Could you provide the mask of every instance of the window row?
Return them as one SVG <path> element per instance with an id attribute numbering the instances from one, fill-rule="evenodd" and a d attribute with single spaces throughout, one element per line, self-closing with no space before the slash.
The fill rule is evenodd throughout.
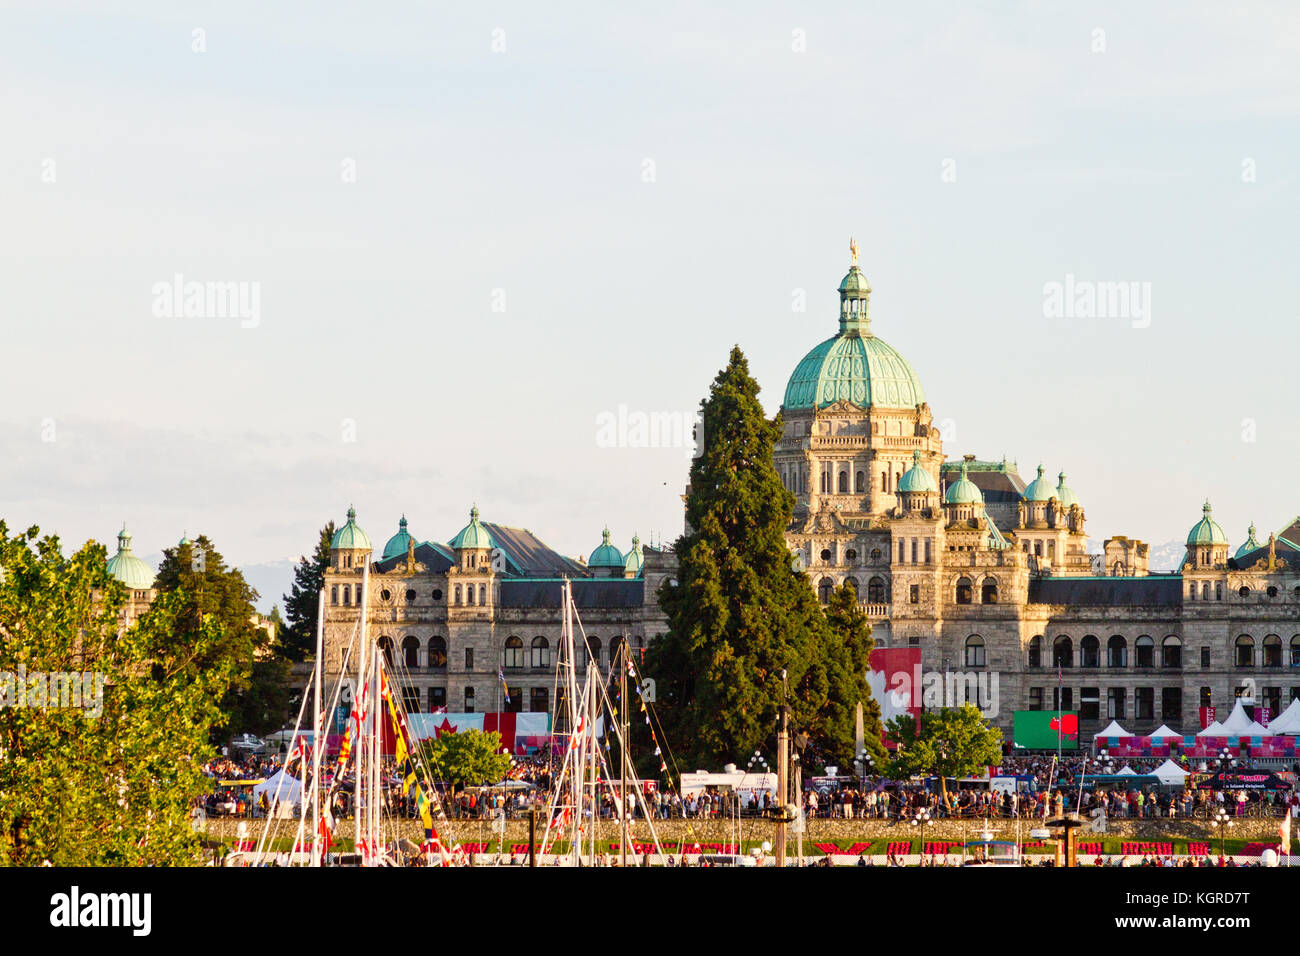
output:
<path id="1" fill-rule="evenodd" d="M 505 690 L 498 690 L 489 705 L 499 712 L 516 713 L 525 712 L 525 700 L 528 712 L 550 712 L 549 687 L 535 687 L 528 689 L 527 696 L 521 687 L 510 687 Z M 428 705 L 426 713 L 436 713 L 448 710 L 447 687 L 429 687 L 427 694 Z M 421 696 L 417 688 L 404 687 L 402 692 L 404 709 L 409 713 L 423 712 Z M 465 687 L 463 693 L 463 713 L 475 713 L 478 702 L 474 687 Z"/>
<path id="2" fill-rule="evenodd" d="M 1051 706 L 1045 709 L 1068 711 L 1075 710 L 1074 687 L 1031 687 L 1029 691 L 1028 710 L 1043 710 L 1045 696 L 1049 697 Z M 1182 721 L 1183 692 L 1181 687 L 1160 687 L 1160 721 Z M 1081 687 L 1079 691 L 1078 713 L 1081 720 L 1102 720 L 1101 687 Z M 1132 718 L 1138 720 L 1155 720 L 1156 688 L 1146 687 L 1134 690 Z M 1105 720 L 1123 720 L 1130 716 L 1127 712 L 1127 688 L 1113 687 L 1105 690 Z"/>
<path id="3" fill-rule="evenodd" d="M 361 605 L 362 589 L 360 585 L 331 585 L 330 598 L 330 604 L 337 606 L 346 606 Z M 439 588 L 433 588 L 430 595 L 434 603 L 442 602 L 444 592 Z M 418 596 L 417 592 L 413 589 L 406 589 L 405 594 L 407 603 L 416 603 Z M 387 602 L 392 599 L 393 593 L 387 589 L 383 589 L 380 593 L 381 599 Z"/>
<path id="4" fill-rule="evenodd" d="M 1107 640 L 1105 651 L 1106 667 L 1115 669 L 1128 667 L 1130 661 L 1128 640 L 1122 636 L 1114 635 Z M 1094 635 L 1085 635 L 1078 644 L 1078 666 L 1082 668 L 1099 668 L 1102 660 L 1100 639 Z M 1159 667 L 1171 669 L 1182 668 L 1182 640 L 1174 634 L 1162 639 L 1159 650 Z M 1068 636 L 1062 635 L 1053 640 L 1051 666 L 1061 668 L 1074 668 L 1076 658 L 1073 640 Z M 1135 640 L 1133 665 L 1140 668 L 1156 667 L 1156 647 L 1154 639 L 1148 635 L 1141 635 Z M 1043 635 L 1036 635 L 1029 641 L 1027 665 L 1032 668 L 1043 666 Z"/>
<path id="5" fill-rule="evenodd" d="M 967 605 L 974 603 L 974 594 L 975 584 L 971 578 L 963 576 L 958 578 L 955 585 L 955 603 Z M 998 583 L 996 579 L 990 576 L 985 576 L 979 585 L 980 604 L 998 604 Z"/>

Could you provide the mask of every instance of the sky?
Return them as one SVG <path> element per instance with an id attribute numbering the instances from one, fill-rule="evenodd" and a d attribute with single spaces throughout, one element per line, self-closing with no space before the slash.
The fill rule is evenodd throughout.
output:
<path id="1" fill-rule="evenodd" d="M 680 534 L 690 448 L 670 434 L 651 449 L 600 422 L 649 415 L 687 423 L 734 344 L 743 348 L 771 415 L 799 358 L 837 330 L 837 293 L 853 235 L 872 288 L 873 329 L 916 368 L 951 458 L 969 453 L 1067 472 L 1095 538 L 1182 539 L 1209 499 L 1235 547 L 1253 519 L 1265 535 L 1300 513 L 1294 389 L 1300 139 L 1300 9 L 1288 3 L 905 3 L 697 5 L 337 3 L 71 3 L 48 0 L 0 8 L 0 308 L 5 401 L 0 408 L 0 519 L 58 533 L 68 547 L 112 539 L 125 520 L 142 554 L 204 532 L 234 564 L 283 561 L 309 551 L 325 521 L 342 522 L 349 504 L 379 548 L 405 513 L 418 539 L 450 539 L 477 503 L 485 520 L 528 528 L 564 554 L 590 554 L 607 523 L 618 547 Z M 1102 283 L 1133 283 L 1127 306 L 1089 311 L 1074 294 Z M 231 284 L 241 298 L 168 301 L 177 283 Z M 1071 308 L 1052 310 L 1048 289 L 1071 288 Z"/>

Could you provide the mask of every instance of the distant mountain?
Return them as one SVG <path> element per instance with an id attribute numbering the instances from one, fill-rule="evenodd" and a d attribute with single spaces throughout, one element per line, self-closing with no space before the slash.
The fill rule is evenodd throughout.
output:
<path id="1" fill-rule="evenodd" d="M 297 560 L 281 560 L 255 564 L 251 564 L 240 567 L 245 579 L 259 594 L 259 599 L 256 603 L 258 611 L 268 615 L 274 605 L 278 605 L 283 614 L 285 604 L 283 595 L 289 592 L 292 586 Z"/>

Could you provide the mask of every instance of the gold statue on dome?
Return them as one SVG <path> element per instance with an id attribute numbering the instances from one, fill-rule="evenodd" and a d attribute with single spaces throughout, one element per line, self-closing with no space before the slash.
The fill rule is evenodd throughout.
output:
<path id="1" fill-rule="evenodd" d="M 859 257 L 859 248 L 855 238 L 851 237 L 849 247 L 851 254 L 853 266 L 857 266 Z"/>

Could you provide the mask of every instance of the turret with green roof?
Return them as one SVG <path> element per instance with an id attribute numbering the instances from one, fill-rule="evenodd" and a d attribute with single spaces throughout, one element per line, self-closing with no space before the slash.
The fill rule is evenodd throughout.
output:
<path id="1" fill-rule="evenodd" d="M 938 489 L 934 478 L 928 470 L 921 465 L 919 449 L 913 451 L 913 465 L 900 479 L 897 487 L 898 493 L 937 493 Z"/>
<path id="2" fill-rule="evenodd" d="M 403 514 L 399 522 L 399 531 L 387 541 L 380 560 L 385 560 L 395 557 L 407 555 L 409 544 L 414 540 L 408 532 L 408 525 L 407 520 Z"/>
<path id="3" fill-rule="evenodd" d="M 984 499 L 981 491 L 968 477 L 968 464 L 963 460 L 961 467 L 961 475 L 959 479 L 948 486 L 944 498 L 944 504 L 951 505 L 982 504 Z"/>
<path id="4" fill-rule="evenodd" d="M 475 504 L 470 511 L 470 523 L 463 528 L 449 543 L 451 548 L 459 550 L 486 549 L 492 549 L 494 545 L 491 535 L 479 519 L 479 511 Z"/>
<path id="5" fill-rule="evenodd" d="M 1026 501 L 1035 502 L 1045 502 L 1057 496 L 1056 489 L 1044 476 L 1045 470 L 1041 462 L 1037 469 L 1037 477 L 1025 488 L 1024 497 Z"/>
<path id="6" fill-rule="evenodd" d="M 132 537 L 124 524 L 117 537 L 118 543 L 118 553 L 107 561 L 106 567 L 107 573 L 131 590 L 148 590 L 154 587 L 155 573 L 146 562 L 134 556 L 130 545 Z"/>
<path id="7" fill-rule="evenodd" d="M 1189 532 L 1186 542 L 1187 546 L 1228 546 L 1228 539 L 1222 528 L 1211 516 L 1212 509 L 1207 499 L 1203 506 L 1203 517 Z"/>
<path id="8" fill-rule="evenodd" d="M 357 525 L 355 508 L 350 506 L 347 513 L 347 522 L 336 531 L 331 541 L 331 550 L 372 550 L 372 544 L 365 532 Z"/>
<path id="9" fill-rule="evenodd" d="M 587 563 L 588 567 L 595 570 L 602 570 L 617 569 L 618 573 L 622 574 L 625 564 L 625 556 L 611 542 L 611 533 L 607 527 L 602 531 L 602 544 L 592 551 Z"/>
<path id="10" fill-rule="evenodd" d="M 633 578 L 640 576 L 644 565 L 644 559 L 640 539 L 635 533 L 632 539 L 632 548 L 626 555 L 624 566 L 624 577 Z"/>

